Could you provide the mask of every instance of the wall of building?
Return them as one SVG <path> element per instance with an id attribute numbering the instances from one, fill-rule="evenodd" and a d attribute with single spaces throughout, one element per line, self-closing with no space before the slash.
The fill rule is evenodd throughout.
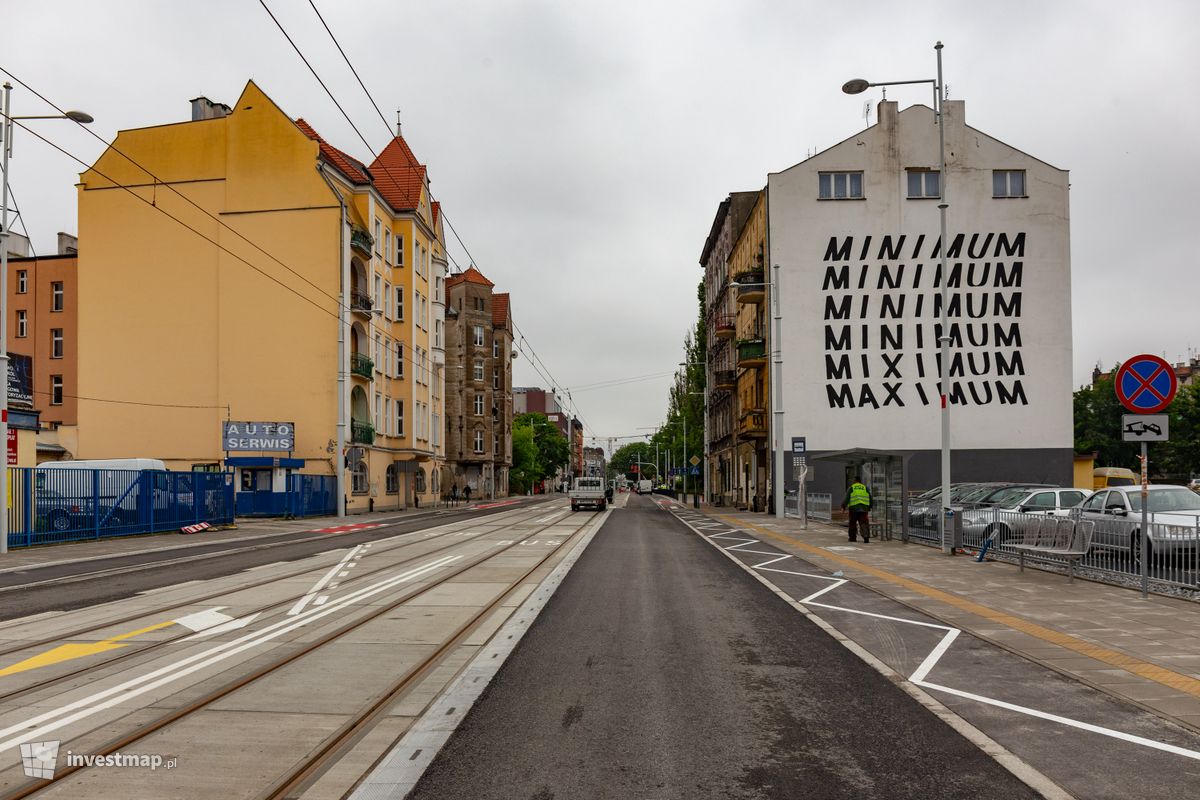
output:
<path id="1" fill-rule="evenodd" d="M 859 447 L 914 453 L 910 486 L 932 485 L 926 466 L 936 467 L 940 422 L 937 376 L 937 282 L 939 218 L 936 199 L 907 199 L 907 169 L 937 169 L 939 149 L 933 110 L 915 105 L 898 114 L 895 103 L 883 103 L 875 126 L 787 170 L 769 176 L 770 262 L 781 266 L 784 437 L 804 435 L 813 454 Z M 965 125 L 962 101 L 946 103 L 947 194 L 951 268 L 964 270 L 962 284 L 950 290 L 963 309 L 950 320 L 958 325 L 951 369 L 953 476 L 956 480 L 1010 478 L 1068 484 L 1072 480 L 1071 303 L 1067 173 Z M 862 171 L 863 199 L 818 200 L 819 174 L 832 171 Z M 1025 170 L 1029 197 L 993 198 L 992 178 L 994 169 Z"/>
<path id="2" fill-rule="evenodd" d="M 11 352 L 33 357 L 33 404 L 41 413 L 43 425 L 73 425 L 77 422 L 78 306 L 78 261 L 76 255 L 69 255 L 10 260 L 8 283 L 8 345 Z M 62 330 L 63 349 L 61 358 L 52 358 L 51 331 Z M 63 305 L 61 311 L 53 311 L 53 286 L 56 282 L 63 284 Z M 62 377 L 61 402 L 54 402 L 52 395 L 52 376 Z M 26 314 L 26 336 L 19 336 L 19 312 Z M 25 273 L 26 291 L 22 293 L 18 291 L 21 273 Z"/>

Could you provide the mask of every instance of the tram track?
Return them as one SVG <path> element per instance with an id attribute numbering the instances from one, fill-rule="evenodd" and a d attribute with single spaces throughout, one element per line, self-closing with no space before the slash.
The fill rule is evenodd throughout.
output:
<path id="1" fill-rule="evenodd" d="M 328 570 L 328 565 L 321 565 L 260 580 L 253 583 L 225 589 L 149 612 L 144 611 L 115 621 L 102 623 L 83 629 L 2 651 L 0 657 L 73 639 L 108 628 L 164 614 L 206 602 L 232 593 L 245 591 L 311 573 L 317 573 Z M 195 634 L 188 630 L 178 635 L 122 650 L 102 661 L 0 694 L 0 703 L 57 685 L 88 672 L 101 669 L 177 642 Z M 342 583 L 344 587 L 387 571 L 395 570 L 489 535 L 494 531 L 485 530 L 469 537 L 462 536 L 462 531 L 453 530 L 415 541 L 407 541 L 372 552 L 371 555 L 381 555 L 447 537 L 455 537 L 455 541 L 415 555 L 402 561 L 363 572 Z M 246 612 L 243 616 L 268 613 L 280 607 L 286 607 L 304 597 L 306 593 L 299 593 Z M 531 512 L 514 521 L 517 525 L 527 517 L 543 516 L 543 511 Z M 483 526 L 485 522 L 481 520 L 476 524 Z"/>
<path id="2" fill-rule="evenodd" d="M 273 798 L 298 796 L 292 793 L 306 784 L 334 762 L 339 755 L 396 700 L 414 686 L 483 621 L 498 608 L 540 568 L 579 536 L 596 518 L 591 516 L 576 526 L 515 580 L 510 581 L 506 589 L 463 623 L 432 653 L 404 673 L 332 734 L 306 759 L 275 782 L 263 796 Z M 474 556 L 460 564 L 442 564 L 451 568 L 424 585 L 407 590 L 398 597 L 318 637 L 312 641 L 210 691 L 200 697 L 153 720 L 139 723 L 137 729 L 90 751 L 98 756 L 111 755 L 187 717 L 363 627 L 371 622 L 440 587 L 457 577 L 537 538 L 562 520 L 556 520 L 540 526 L 521 538 Z M 85 767 L 68 766 L 57 771 L 52 779 L 31 781 L 6 794 L 2 800 L 17 800 L 35 795 Z M 325 606 L 317 615 L 333 611 Z"/>

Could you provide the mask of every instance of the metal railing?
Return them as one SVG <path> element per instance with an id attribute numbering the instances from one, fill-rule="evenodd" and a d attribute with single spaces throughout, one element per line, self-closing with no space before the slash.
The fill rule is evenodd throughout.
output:
<path id="1" fill-rule="evenodd" d="M 808 514 L 810 518 L 828 522 L 832 521 L 832 495 L 827 493 L 807 493 L 807 498 Z"/>
<path id="2" fill-rule="evenodd" d="M 351 294 L 351 309 L 355 311 L 368 313 L 372 311 L 373 305 L 372 299 L 367 293 L 360 291 L 353 291 Z"/>
<path id="3" fill-rule="evenodd" d="M 1040 533 L 1043 522 L 1048 516 L 1096 522 L 1088 553 L 1078 560 L 1077 574 L 1096 580 L 1132 588 L 1139 585 L 1142 572 L 1140 518 L 1093 514 L 1082 516 L 1078 509 L 1047 512 L 1032 510 L 1023 512 L 1003 511 L 988 507 L 955 507 L 955 513 L 962 516 L 962 547 L 978 551 L 987 543 L 988 555 L 1016 563 L 1019 552 L 1012 546 Z M 1149 555 L 1146 564 L 1149 581 L 1159 587 L 1181 587 L 1200 590 L 1200 514 L 1172 512 L 1170 522 L 1149 522 Z M 909 538 L 920 543 L 939 546 L 937 519 L 938 505 L 909 507 Z M 1053 566 L 1060 560 L 1065 570 L 1066 560 L 1047 555 L 1039 558 Z"/>
<path id="4" fill-rule="evenodd" d="M 365 230 L 354 226 L 352 229 L 350 240 L 351 246 L 359 249 L 367 255 L 371 254 L 374 242 L 373 236 Z"/>
<path id="5" fill-rule="evenodd" d="M 18 547 L 171 530 L 198 523 L 227 524 L 232 522 L 234 514 L 233 473 L 77 469 L 61 468 L 9 468 L 10 494 L 8 505 L 9 547 Z"/>
<path id="6" fill-rule="evenodd" d="M 374 372 L 374 361 L 364 354 L 360 353 L 351 353 L 351 372 L 369 380 L 373 380 Z"/>
<path id="7" fill-rule="evenodd" d="M 375 437 L 375 431 L 371 423 L 356 420 L 352 420 L 351 426 L 352 430 L 352 442 L 356 443 L 369 445 L 374 443 Z"/>
<path id="8" fill-rule="evenodd" d="M 758 339 L 749 339 L 738 341 L 737 346 L 739 364 L 748 361 L 760 361 L 765 359 L 765 341 L 760 338 Z"/>

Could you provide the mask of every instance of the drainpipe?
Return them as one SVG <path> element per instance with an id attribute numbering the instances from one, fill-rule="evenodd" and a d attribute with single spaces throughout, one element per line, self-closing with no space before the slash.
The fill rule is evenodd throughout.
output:
<path id="1" fill-rule="evenodd" d="M 349 325 L 349 313 L 350 262 L 347 256 L 346 232 L 348 223 L 346 203 L 326 174 L 322 164 L 317 165 L 318 172 L 338 201 L 340 209 L 339 248 L 338 252 L 341 266 L 341 283 L 339 297 L 338 322 L 338 367 L 337 376 L 338 412 L 335 459 L 337 517 L 342 518 L 346 517 L 345 464 L 347 417 L 347 398 L 346 385 L 348 366 L 347 339 L 346 331 Z"/>

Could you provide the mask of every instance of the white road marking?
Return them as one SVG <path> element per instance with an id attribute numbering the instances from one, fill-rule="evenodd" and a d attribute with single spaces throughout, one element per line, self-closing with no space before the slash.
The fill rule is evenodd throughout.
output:
<path id="1" fill-rule="evenodd" d="M 352 549 L 320 579 L 315 583 L 304 597 L 300 598 L 292 608 L 287 613 L 288 617 L 300 614 L 304 608 L 342 568 L 344 564 L 352 558 L 362 549 L 364 545 L 358 545 Z"/>
<path id="2" fill-rule="evenodd" d="M 321 595 L 314 602 L 314 606 L 321 606 L 325 604 L 329 600 L 329 596 L 325 595 Z"/>
<path id="3" fill-rule="evenodd" d="M 802 605 L 809 605 L 906 624 L 942 630 L 948 632 L 907 679 L 914 685 L 950 694 L 1000 708 L 1166 752 L 1200 760 L 1200 752 L 1157 741 L 992 698 L 929 682 L 925 679 L 957 638 L 961 630 L 948 625 L 912 620 L 813 601 L 817 598 L 847 583 L 848 579 L 765 567 L 752 567 L 745 565 L 750 569 L 816 578 L 832 581 L 830 585 L 796 602 Z M 826 547 L 827 550 L 857 550 L 861 548 L 839 547 Z M 754 552 L 736 549 L 738 545 L 723 550 L 741 552 Z M 788 596 L 781 588 L 774 587 L 776 591 Z"/>
<path id="4" fill-rule="evenodd" d="M 180 640 L 182 641 L 191 641 L 211 636 L 222 633 L 225 633 L 245 627 L 255 620 L 262 612 L 257 612 L 240 618 L 231 618 L 225 617 L 228 621 L 199 631 L 187 637 Z"/>
<path id="5" fill-rule="evenodd" d="M 1 730 L 0 737 L 10 736 L 14 737 L 0 743 L 0 752 L 16 748 L 23 742 L 35 741 L 56 730 L 147 693 L 323 618 L 364 600 L 444 567 L 463 557 L 456 555 L 441 558 L 359 590 L 317 609 L 311 609 L 296 617 L 287 617 L 260 630 L 251 632 L 231 641 L 225 642 L 67 704 L 42 713 Z"/>
<path id="6" fill-rule="evenodd" d="M 177 624 L 183 625 L 196 632 L 224 624 L 235 618 L 219 612 L 227 606 L 219 606 L 183 616 L 174 620 Z"/>

